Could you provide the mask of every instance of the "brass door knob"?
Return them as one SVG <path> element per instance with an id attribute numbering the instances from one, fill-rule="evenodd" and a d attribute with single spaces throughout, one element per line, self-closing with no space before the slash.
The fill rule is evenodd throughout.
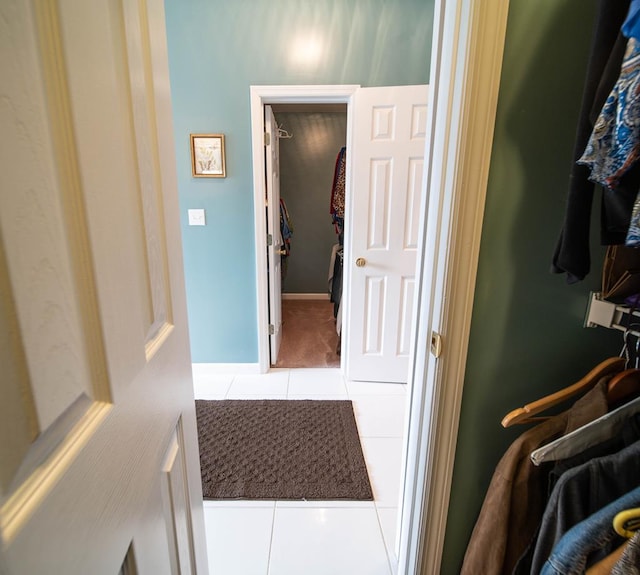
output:
<path id="1" fill-rule="evenodd" d="M 287 255 L 287 251 L 284 249 L 280 249 L 276 250 L 276 252 L 277 254 L 282 256 Z"/>
<path id="2" fill-rule="evenodd" d="M 366 261 L 364 258 L 360 257 L 361 258 L 357 258 L 355 263 L 357 267 L 363 267 L 366 265 Z"/>

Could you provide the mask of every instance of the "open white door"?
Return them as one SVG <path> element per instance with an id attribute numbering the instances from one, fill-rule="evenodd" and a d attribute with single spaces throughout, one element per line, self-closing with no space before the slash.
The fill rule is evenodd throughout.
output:
<path id="1" fill-rule="evenodd" d="M 3 80 L 3 104 L 0 108 L 0 354 L 1 375 L 0 430 L 0 572 L 8 574 L 114 575 L 119 573 L 162 574 L 207 573 L 198 453 L 186 317 L 163 7 L 163 0 L 68 2 L 31 2 L 7 0 L 0 5 L 0 69 Z"/>
<path id="2" fill-rule="evenodd" d="M 283 249 L 283 243 L 280 225 L 280 196 L 278 127 L 271 106 L 266 105 L 265 110 L 265 144 L 267 235 L 268 233 L 267 252 L 269 283 L 269 322 L 270 344 L 270 365 L 276 365 L 282 336 L 281 275 L 281 261 Z"/>
<path id="3" fill-rule="evenodd" d="M 344 261 L 347 275 L 347 302 L 345 310 L 349 317 L 346 332 L 347 377 L 353 380 L 395 382 L 407 382 L 412 331 L 416 259 L 418 240 L 427 115 L 427 85 L 393 87 L 361 88 L 356 92 L 353 140 L 351 150 L 351 211 L 346 231 L 350 238 L 350 261 Z"/>

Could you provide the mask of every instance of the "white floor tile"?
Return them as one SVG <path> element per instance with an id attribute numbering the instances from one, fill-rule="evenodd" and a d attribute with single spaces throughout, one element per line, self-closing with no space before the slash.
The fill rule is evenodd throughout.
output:
<path id="1" fill-rule="evenodd" d="M 227 378 L 229 383 L 236 373 L 228 372 L 222 372 L 216 368 L 216 364 L 212 364 L 192 363 L 192 372 L 194 379 L 213 378 Z"/>
<path id="2" fill-rule="evenodd" d="M 261 394 L 251 394 L 235 393 L 231 390 L 224 399 L 253 400 L 258 400 L 262 399 L 269 400 L 286 400 L 287 398 L 286 394 L 265 393 Z"/>
<path id="3" fill-rule="evenodd" d="M 203 373 L 194 378 L 194 391 L 199 399 L 282 399 L 353 400 L 364 453 L 376 502 L 348 501 L 295 501 L 229 500 L 204 502 L 208 552 L 211 572 L 229 575 L 300 575 L 390 575 L 397 567 L 393 553 L 399 490 L 403 424 L 407 385 L 358 382 L 345 382 L 339 369 L 277 369 L 265 374 L 240 375 Z"/>
<path id="4" fill-rule="evenodd" d="M 217 399 L 225 396 L 230 386 L 233 379 L 233 375 L 203 376 L 198 376 L 194 375 L 194 394 L 196 399 Z"/>
<path id="5" fill-rule="evenodd" d="M 344 379 L 339 369 L 326 368 L 324 369 L 299 369 L 291 370 L 289 378 L 289 387 L 288 391 L 289 395 L 319 394 L 322 395 L 337 395 L 346 397 L 347 393 Z"/>
<path id="6" fill-rule="evenodd" d="M 399 502 L 402 449 L 403 442 L 402 438 L 366 438 L 360 438 L 374 495 L 374 499 L 378 508 L 397 507 Z"/>
<path id="7" fill-rule="evenodd" d="M 403 396 L 384 396 L 380 395 L 366 396 L 351 395 L 354 406 L 360 437 L 402 437 L 404 432 L 404 416 L 407 398 Z"/>
<path id="8" fill-rule="evenodd" d="M 347 381 L 346 384 L 349 395 L 406 395 L 407 391 L 407 384 L 389 383 L 368 382 L 356 381 Z"/>
<path id="9" fill-rule="evenodd" d="M 273 370 L 266 374 L 257 374 L 239 375 L 234 378 L 228 392 L 227 396 L 273 394 L 286 395 L 289 377 L 289 370 Z"/>
<path id="10" fill-rule="evenodd" d="M 390 575 L 390 568 L 381 532 L 373 509 L 349 509 L 327 508 L 302 509 L 297 508 L 277 508 L 275 513 L 269 575 Z"/>
<path id="11" fill-rule="evenodd" d="M 347 400 L 349 399 L 346 393 L 342 394 L 317 394 L 319 393 L 293 394 L 289 393 L 286 399 L 295 400 Z"/>
<path id="12" fill-rule="evenodd" d="M 274 508 L 276 503 L 274 500 L 204 500 L 204 507 L 209 508 L 232 507 L 236 508 L 243 507 L 251 507 Z"/>
<path id="13" fill-rule="evenodd" d="M 205 522 L 209 568 L 212 574 L 218 573 L 228 575 L 264 575 L 268 571 L 270 543 L 274 512 L 274 508 L 224 507 L 212 508 L 205 508 Z"/>
<path id="14" fill-rule="evenodd" d="M 357 508 L 374 508 L 375 506 L 374 501 L 333 500 L 329 501 L 318 501 L 320 500 L 306 501 L 278 500 L 276 503 L 276 508 Z"/>
<path id="15" fill-rule="evenodd" d="M 395 544 L 397 529 L 397 522 L 398 510 L 395 508 L 381 508 L 377 510 L 387 551 L 392 568 L 397 566 L 397 556 L 395 550 Z"/>
<path id="16" fill-rule="evenodd" d="M 217 401 L 226 399 L 226 394 L 216 394 L 203 392 L 197 393 L 196 391 L 195 396 L 195 400 L 200 400 Z"/>

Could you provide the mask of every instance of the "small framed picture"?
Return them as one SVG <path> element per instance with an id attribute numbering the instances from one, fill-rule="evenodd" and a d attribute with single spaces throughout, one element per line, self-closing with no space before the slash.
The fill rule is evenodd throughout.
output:
<path id="1" fill-rule="evenodd" d="M 226 177 L 224 134 L 190 134 L 191 147 L 192 173 L 193 177 L 205 177 L 222 178 Z"/>

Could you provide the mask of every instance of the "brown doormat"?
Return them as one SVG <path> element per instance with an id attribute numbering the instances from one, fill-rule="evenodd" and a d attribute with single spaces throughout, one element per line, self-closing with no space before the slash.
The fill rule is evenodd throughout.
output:
<path id="1" fill-rule="evenodd" d="M 196 408 L 204 499 L 343 500 L 372 500 L 373 496 L 359 439 L 351 401 L 281 400 L 228 400 L 218 401 L 196 400 Z"/>

